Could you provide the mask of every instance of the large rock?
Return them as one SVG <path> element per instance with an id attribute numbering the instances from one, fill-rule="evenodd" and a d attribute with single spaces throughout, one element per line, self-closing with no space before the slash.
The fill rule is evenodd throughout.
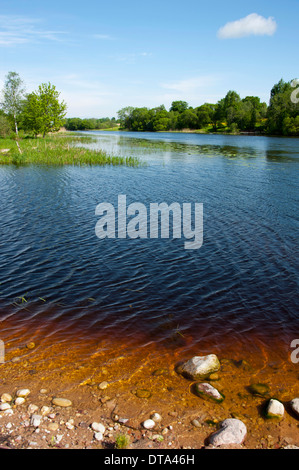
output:
<path id="1" fill-rule="evenodd" d="M 279 419 L 283 417 L 284 413 L 284 407 L 282 403 L 276 399 L 270 399 L 267 406 L 266 413 L 266 417 L 269 418 L 277 418 Z"/>
<path id="2" fill-rule="evenodd" d="M 246 436 L 247 432 L 246 426 L 240 419 L 230 418 L 223 421 L 220 425 L 220 429 L 214 433 L 209 437 L 209 443 L 217 447 L 217 446 L 233 444 L 242 444 Z"/>
<path id="3" fill-rule="evenodd" d="M 221 403 L 224 399 L 224 395 L 220 393 L 217 389 L 210 384 L 208 383 L 198 383 L 194 385 L 195 389 L 195 392 L 199 397 L 217 402 L 217 403 Z"/>
<path id="4" fill-rule="evenodd" d="M 299 417 L 299 398 L 293 398 L 295 399 L 291 400 L 290 405 L 295 414 Z"/>
<path id="5" fill-rule="evenodd" d="M 206 378 L 211 374 L 218 371 L 220 368 L 220 362 L 215 354 L 211 354 L 206 356 L 195 356 L 191 359 L 182 365 L 180 369 L 181 373 L 186 377 L 193 380 L 202 379 Z"/>

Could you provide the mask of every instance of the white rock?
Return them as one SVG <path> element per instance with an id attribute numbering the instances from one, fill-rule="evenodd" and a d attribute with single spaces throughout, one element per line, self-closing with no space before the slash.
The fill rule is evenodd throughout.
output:
<path id="1" fill-rule="evenodd" d="M 151 415 L 151 419 L 156 423 L 160 422 L 161 420 L 162 422 L 162 416 L 158 413 L 154 413 Z"/>
<path id="2" fill-rule="evenodd" d="M 57 435 L 55 438 L 55 443 L 58 443 L 62 440 L 63 436 L 64 435 Z"/>
<path id="3" fill-rule="evenodd" d="M 33 404 L 30 404 L 28 407 L 28 413 L 31 414 L 35 413 L 38 410 L 38 406 Z"/>
<path id="4" fill-rule="evenodd" d="M 223 397 L 217 389 L 210 384 L 208 383 L 197 383 L 195 386 L 195 390 L 197 394 L 198 395 L 204 398 L 210 398 L 216 401 L 216 402 L 220 402 L 223 401 Z"/>
<path id="5" fill-rule="evenodd" d="M 142 424 L 145 429 L 150 429 L 154 428 L 156 424 L 154 420 L 150 419 L 146 419 L 148 420 L 145 420 Z"/>
<path id="6" fill-rule="evenodd" d="M 208 377 L 212 373 L 218 371 L 220 367 L 220 362 L 215 354 L 211 354 L 206 356 L 195 356 L 185 363 L 181 368 L 182 374 L 193 380 L 199 379 L 200 378 L 204 378 Z"/>
<path id="7" fill-rule="evenodd" d="M 12 397 L 11 395 L 7 393 L 3 393 L 1 396 L 1 401 L 2 403 L 6 402 L 10 402 L 12 401 Z"/>
<path id="8" fill-rule="evenodd" d="M 109 385 L 107 381 L 104 381 L 100 383 L 98 387 L 99 387 L 100 390 L 105 390 L 108 386 Z"/>
<path id="9" fill-rule="evenodd" d="M 14 413 L 12 409 L 10 408 L 11 409 L 7 409 L 2 413 L 5 415 L 13 415 Z"/>
<path id="10" fill-rule="evenodd" d="M 9 429 L 13 428 L 12 427 L 12 423 L 10 422 L 6 424 L 6 428 Z"/>
<path id="11" fill-rule="evenodd" d="M 21 397 L 17 397 L 15 400 L 15 405 L 21 405 L 26 401 L 25 398 Z"/>
<path id="12" fill-rule="evenodd" d="M 290 404 L 292 409 L 298 416 L 299 418 L 299 398 L 293 398 L 295 399 L 291 400 Z"/>
<path id="13" fill-rule="evenodd" d="M 220 425 L 220 429 L 214 433 L 209 437 L 209 442 L 214 446 L 226 445 L 231 444 L 241 444 L 244 440 L 247 434 L 247 430 L 245 424 L 240 420 L 234 418 L 230 418 L 223 421 Z"/>
<path id="14" fill-rule="evenodd" d="M 46 416 L 50 412 L 51 408 L 45 405 L 41 408 L 41 412 L 42 416 Z"/>
<path id="15" fill-rule="evenodd" d="M 36 427 L 40 426 L 42 418 L 42 416 L 37 414 L 33 414 L 31 417 L 30 424 L 35 427 Z"/>
<path id="16" fill-rule="evenodd" d="M 3 402 L 5 403 L 1 403 L 0 406 L 0 411 L 4 411 L 10 409 L 11 409 L 11 405 L 9 403 Z"/>
<path id="17" fill-rule="evenodd" d="M 102 423 L 93 422 L 91 425 L 91 427 L 94 431 L 99 432 L 103 434 L 105 433 L 105 428 Z"/>
<path id="18" fill-rule="evenodd" d="M 94 438 L 98 441 L 102 441 L 103 439 L 103 434 L 101 432 L 97 432 L 94 434 Z"/>
<path id="19" fill-rule="evenodd" d="M 30 394 L 30 390 L 28 389 L 21 389 L 16 392 L 17 397 L 24 397 L 24 398 L 28 396 Z"/>
<path id="20" fill-rule="evenodd" d="M 284 408 L 283 404 L 279 401 L 275 399 L 270 399 L 268 404 L 267 407 L 266 414 L 269 418 L 273 417 L 273 418 L 277 417 L 279 418 L 283 417 L 284 413 Z"/>
<path id="21" fill-rule="evenodd" d="M 66 425 L 67 429 L 71 430 L 74 429 L 74 425 L 69 422 L 66 422 Z"/>

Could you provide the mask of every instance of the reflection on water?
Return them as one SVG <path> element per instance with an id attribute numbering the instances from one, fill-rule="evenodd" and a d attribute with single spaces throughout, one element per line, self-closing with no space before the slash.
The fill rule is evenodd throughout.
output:
<path id="1" fill-rule="evenodd" d="M 66 332 L 88 339 L 105 333 L 129 340 L 138 337 L 143 345 L 151 342 L 172 348 L 178 346 L 187 348 L 212 344 L 216 348 L 227 342 L 243 347 L 248 340 L 253 348 L 256 337 L 269 346 L 275 337 L 286 344 L 297 335 L 299 325 L 298 306 L 298 139 L 285 139 L 245 136 L 228 136 L 161 133 L 157 134 L 89 132 L 98 142 L 88 144 L 118 155 L 137 156 L 149 164 L 143 168 L 94 167 L 76 168 L 28 167 L 24 168 L 0 167 L 1 204 L 0 213 L 0 269 L 1 273 L 0 296 L 1 315 L 7 329 L 34 328 L 47 338 L 55 335 L 55 341 L 62 341 Z M 185 250 L 181 239 L 98 239 L 95 234 L 95 207 L 101 202 L 110 202 L 116 207 L 119 194 L 127 194 L 127 204 L 138 201 L 148 207 L 151 202 L 199 202 L 204 204 L 204 244 L 199 250 Z"/>

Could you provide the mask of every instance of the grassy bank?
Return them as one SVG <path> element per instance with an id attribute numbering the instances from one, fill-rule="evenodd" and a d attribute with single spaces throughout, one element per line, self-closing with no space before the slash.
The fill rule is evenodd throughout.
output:
<path id="1" fill-rule="evenodd" d="M 86 148 L 83 144 L 89 144 L 95 141 L 92 137 L 86 136 L 79 136 L 69 133 L 61 134 L 49 135 L 44 138 L 40 137 L 34 138 L 27 137 L 20 139 L 19 143 L 23 154 L 19 153 L 16 143 L 13 139 L 0 139 L 0 164 L 4 165 L 6 164 L 25 165 L 34 164 L 57 165 L 113 165 L 140 166 L 139 159 L 132 157 L 123 157 L 108 155 L 105 151 Z"/>

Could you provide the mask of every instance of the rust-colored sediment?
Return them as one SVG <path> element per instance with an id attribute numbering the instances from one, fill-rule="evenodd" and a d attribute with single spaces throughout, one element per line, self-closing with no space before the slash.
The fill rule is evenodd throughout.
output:
<path id="1" fill-rule="evenodd" d="M 219 421 L 232 416 L 239 417 L 247 424 L 248 433 L 245 444 L 247 448 L 280 446 L 284 444 L 299 444 L 299 421 L 288 408 L 288 402 L 299 395 L 299 364 L 293 363 L 290 358 L 291 350 L 286 340 L 272 336 L 271 340 L 256 334 L 243 338 L 243 342 L 238 342 L 229 335 L 223 335 L 221 343 L 212 344 L 207 341 L 196 341 L 196 333 L 189 335 L 176 330 L 167 338 L 156 342 L 154 338 L 147 338 L 146 331 L 127 334 L 119 331 L 117 335 L 110 328 L 99 329 L 87 338 L 82 331 L 45 324 L 40 328 L 23 322 L 18 325 L 14 317 L 1 321 L 1 337 L 5 345 L 5 363 L 1 365 L 0 393 L 14 392 L 19 388 L 28 387 L 31 391 L 31 401 L 39 406 L 39 389 L 46 388 L 50 396 L 61 396 L 71 399 L 75 408 L 109 416 L 112 410 L 105 405 L 112 401 L 121 417 L 130 418 L 136 427 L 154 411 L 162 415 L 166 426 L 172 424 L 175 434 L 174 447 L 202 448 L 208 436 L 215 429 L 209 420 Z M 222 363 L 218 380 L 211 383 L 226 396 L 222 404 L 216 404 L 204 401 L 192 393 L 192 383 L 175 372 L 175 365 L 195 355 L 209 354 L 216 353 Z M 270 396 L 276 397 L 286 405 L 285 418 L 279 422 L 271 422 L 262 416 L 266 398 L 252 396 L 248 390 L 250 384 L 259 382 L 269 384 Z M 135 393 L 139 389 L 145 389 L 150 392 L 150 398 L 138 398 Z M 108 388 L 102 391 L 97 386 L 104 381 L 108 382 Z M 190 422 L 196 418 L 201 424 L 200 428 L 194 427 Z M 25 345 L 33 341 L 36 345 L 31 350 Z"/>

